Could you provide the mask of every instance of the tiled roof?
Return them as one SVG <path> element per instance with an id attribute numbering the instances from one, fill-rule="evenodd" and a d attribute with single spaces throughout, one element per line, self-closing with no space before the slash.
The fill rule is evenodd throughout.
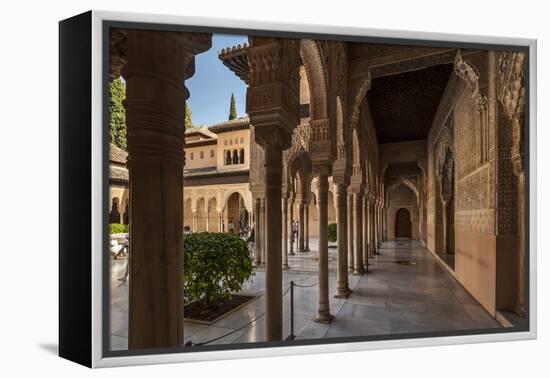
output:
<path id="1" fill-rule="evenodd" d="M 127 184 L 129 179 L 128 170 L 125 168 L 117 166 L 111 165 L 109 167 L 109 178 L 110 182 L 114 183 L 123 184 Z"/>
<path id="2" fill-rule="evenodd" d="M 223 64 L 229 68 L 233 72 L 243 81 L 248 84 L 248 74 L 249 70 L 248 63 L 248 59 L 247 55 L 248 45 L 245 43 L 243 46 L 239 45 L 222 49 L 218 55 L 219 59 L 222 60 Z"/>
<path id="3" fill-rule="evenodd" d="M 109 152 L 109 161 L 114 163 L 123 164 L 125 165 L 127 161 L 128 153 L 115 145 L 111 143 L 110 145 Z"/>
<path id="4" fill-rule="evenodd" d="M 242 117 L 216 124 L 209 127 L 209 131 L 215 133 L 219 133 L 238 130 L 245 129 L 249 128 L 250 124 L 250 120 L 249 117 Z"/>
<path id="5" fill-rule="evenodd" d="M 206 168 L 188 169 L 184 171 L 184 177 L 190 177 L 212 175 L 220 176 L 233 175 L 243 173 L 247 173 L 249 170 L 249 168 L 227 169 L 222 170 L 218 170 L 217 167 L 204 167 Z"/>

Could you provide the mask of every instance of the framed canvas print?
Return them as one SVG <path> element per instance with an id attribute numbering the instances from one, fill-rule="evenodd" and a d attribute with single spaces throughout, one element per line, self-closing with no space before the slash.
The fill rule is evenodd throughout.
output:
<path id="1" fill-rule="evenodd" d="M 535 152 L 536 40 L 236 21 L 93 11 L 60 22 L 60 356 L 91 367 L 99 367 L 464 343 L 527 339 L 536 337 Z"/>

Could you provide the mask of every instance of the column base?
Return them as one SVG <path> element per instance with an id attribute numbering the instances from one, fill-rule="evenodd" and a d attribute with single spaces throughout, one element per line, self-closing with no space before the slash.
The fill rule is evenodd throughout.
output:
<path id="1" fill-rule="evenodd" d="M 325 312 L 319 313 L 319 311 L 314 319 L 314 322 L 325 324 L 329 324 L 334 319 L 334 315 L 333 315 L 328 312 Z"/>
<path id="2" fill-rule="evenodd" d="M 288 270 L 289 269 L 289 265 L 287 264 L 283 264 L 282 267 L 283 270 Z"/>
<path id="3" fill-rule="evenodd" d="M 288 253 L 289 256 L 293 256 L 296 254 L 292 251 Z"/>
<path id="4" fill-rule="evenodd" d="M 347 299 L 351 293 L 351 290 L 348 288 L 338 288 L 335 295 L 333 297 L 337 299 Z"/>
<path id="5" fill-rule="evenodd" d="M 353 271 L 353 275 L 358 276 L 362 275 L 364 273 L 362 272 L 354 269 Z"/>

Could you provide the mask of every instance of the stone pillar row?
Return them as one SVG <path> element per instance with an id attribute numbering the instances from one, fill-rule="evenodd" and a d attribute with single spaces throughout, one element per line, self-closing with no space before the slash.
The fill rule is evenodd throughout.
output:
<path id="1" fill-rule="evenodd" d="M 183 303 L 181 271 L 183 260 L 183 197 L 184 135 L 185 111 L 183 105 L 190 95 L 183 82 L 194 72 L 194 57 L 197 53 L 205 51 L 211 46 L 211 36 L 207 34 L 183 33 L 130 29 L 127 33 L 126 46 L 126 64 L 122 71 L 126 84 L 126 115 L 128 150 L 128 167 L 130 179 L 130 243 L 132 247 L 132 257 L 130 263 L 128 331 L 128 349 L 182 347 L 184 338 L 183 315 Z"/>
<path id="2" fill-rule="evenodd" d="M 347 239 L 348 229 L 348 213 L 347 186 L 343 183 L 335 183 L 335 195 L 337 224 L 337 251 L 338 255 L 337 264 L 337 285 L 335 298 L 347 298 L 351 292 L 348 281 L 348 243 Z"/>

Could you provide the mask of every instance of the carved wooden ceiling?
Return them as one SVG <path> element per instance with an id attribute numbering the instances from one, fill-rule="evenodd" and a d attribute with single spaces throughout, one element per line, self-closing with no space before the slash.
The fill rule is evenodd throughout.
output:
<path id="1" fill-rule="evenodd" d="M 419 70 L 375 78 L 372 82 L 372 86 L 367 96 L 379 143 L 387 143 L 425 139 L 431 126 L 436 111 L 453 69 L 453 64 L 442 64 Z"/>

